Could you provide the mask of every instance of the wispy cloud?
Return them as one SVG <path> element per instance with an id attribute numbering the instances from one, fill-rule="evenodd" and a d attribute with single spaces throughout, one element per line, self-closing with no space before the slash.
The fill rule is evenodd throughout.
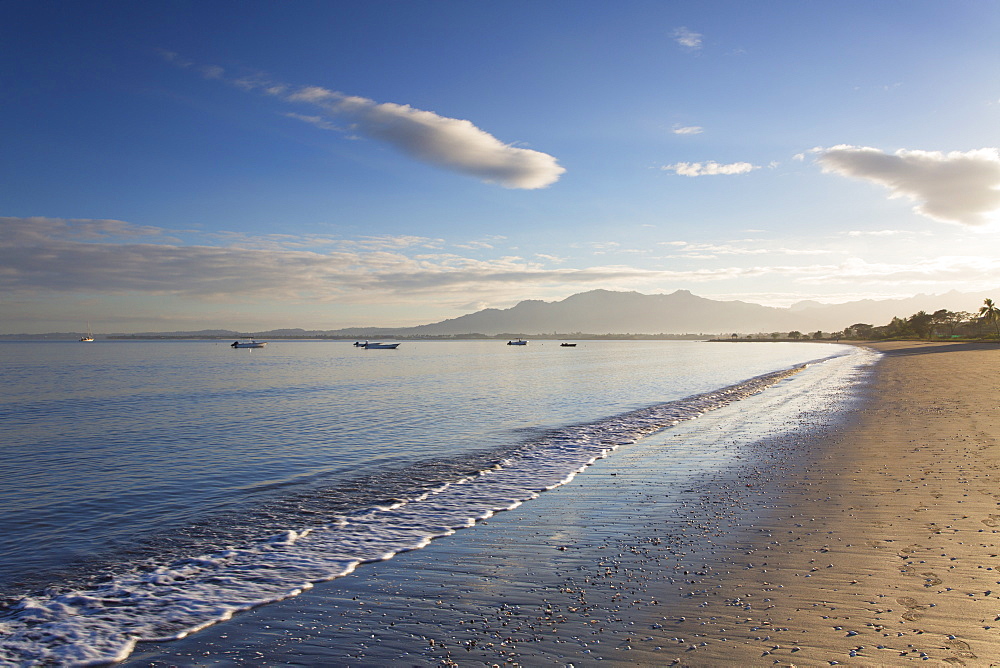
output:
<path id="1" fill-rule="evenodd" d="M 334 124 L 328 119 L 321 116 L 300 114 L 293 112 L 287 112 L 283 116 L 311 124 L 321 129 L 332 131 L 343 131 L 344 129 Z"/>
<path id="2" fill-rule="evenodd" d="M 951 289 L 956 283 L 971 284 L 981 283 L 993 284 L 1000 269 L 1000 259 L 989 257 L 965 256 L 942 256 L 934 258 L 919 259 L 909 264 L 869 262 L 860 258 L 850 258 L 835 266 L 825 268 L 815 267 L 800 281 L 804 284 L 823 284 L 905 286 L 923 285 Z"/>
<path id="3" fill-rule="evenodd" d="M 683 135 L 694 135 L 703 133 L 703 128 L 700 126 L 675 126 L 672 130 L 673 134 Z"/>
<path id="4" fill-rule="evenodd" d="M 342 240 L 338 242 L 343 246 L 370 250 L 397 250 L 410 248 L 439 249 L 443 247 L 446 242 L 442 239 L 438 239 L 409 235 L 394 236 L 389 234 L 362 237 L 356 240 Z"/>
<path id="5" fill-rule="evenodd" d="M 701 243 L 692 243 L 680 241 L 660 242 L 660 245 L 671 247 L 674 253 L 666 257 L 673 258 L 696 259 L 715 259 L 721 256 L 781 255 L 788 256 L 813 256 L 830 254 L 835 251 L 827 249 L 799 249 L 783 247 L 762 247 L 741 246 L 734 243 L 721 244 Z M 755 240 L 742 240 L 746 243 Z"/>
<path id="6" fill-rule="evenodd" d="M 672 36 L 677 43 L 690 49 L 697 49 L 701 48 L 702 42 L 702 34 L 694 32 L 685 27 L 679 27 L 673 31 Z"/>
<path id="7" fill-rule="evenodd" d="M 290 113 L 285 115 L 327 130 L 341 129 L 331 119 L 340 119 L 350 125 L 350 131 L 383 142 L 415 160 L 513 189 L 540 189 L 555 183 L 566 170 L 549 154 L 504 143 L 467 120 L 452 118 L 402 104 L 377 102 L 367 98 L 349 95 L 319 86 L 294 87 L 273 81 L 262 74 L 228 79 L 230 83 L 244 90 L 261 92 L 293 103 L 314 105 L 323 112 L 319 116 Z M 193 67 L 192 63 L 171 52 L 161 52 L 165 59 L 181 67 Z M 220 67 L 210 66 L 201 69 L 204 75 L 213 79 L 225 79 L 225 71 Z"/>
<path id="8" fill-rule="evenodd" d="M 868 231 L 854 230 L 846 231 L 846 235 L 851 237 L 874 236 L 879 237 L 894 236 L 904 234 L 904 232 L 900 230 L 874 230 Z"/>
<path id="9" fill-rule="evenodd" d="M 722 164 L 712 161 L 706 162 L 680 162 L 660 167 L 665 171 L 672 171 L 679 175 L 690 177 L 712 175 L 735 175 L 748 173 L 760 167 L 747 162 L 741 162 Z"/>
<path id="10" fill-rule="evenodd" d="M 488 235 L 487 238 L 459 243 L 454 244 L 455 247 L 466 250 L 489 250 L 494 249 L 496 243 L 506 240 L 506 237 L 499 235 Z"/>
<path id="11" fill-rule="evenodd" d="M 539 253 L 535 253 L 535 257 L 543 261 L 548 262 L 555 264 L 560 264 L 565 262 L 567 260 L 565 258 L 548 254 Z"/>
<path id="12" fill-rule="evenodd" d="M 917 213 L 936 220 L 973 226 L 988 223 L 1000 209 L 1000 151 L 996 148 L 984 148 L 963 152 L 942 152 L 900 149 L 892 155 L 876 148 L 841 145 L 826 149 L 821 148 L 813 150 L 823 171 L 866 180 L 889 188 L 891 198 L 906 197 L 920 202 L 914 209 Z"/>
<path id="13" fill-rule="evenodd" d="M 225 72 L 224 68 L 217 66 L 208 66 L 201 69 L 201 74 L 207 79 L 221 79 L 224 75 Z"/>
<path id="14" fill-rule="evenodd" d="M 621 245 L 619 242 L 611 241 L 596 241 L 594 242 L 586 242 L 582 244 L 573 244 L 573 247 L 582 247 L 590 249 L 594 255 L 599 255 L 614 252 L 619 252 L 621 249 Z"/>

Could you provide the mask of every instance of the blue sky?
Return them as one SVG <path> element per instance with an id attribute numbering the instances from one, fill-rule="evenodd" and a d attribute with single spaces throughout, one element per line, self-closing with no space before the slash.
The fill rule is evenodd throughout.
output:
<path id="1" fill-rule="evenodd" d="M 785 306 L 807 298 L 825 302 L 992 290 L 1000 287 L 1000 157 L 997 150 L 1000 115 L 1000 4 L 989 2 L 423 2 L 8 2 L 0 4 L 0 131 L 0 333 L 80 330 L 88 320 L 100 332 L 219 328 L 247 330 L 421 324 L 532 298 L 552 300 L 595 288 L 655 293 L 686 289 L 703 296 Z"/>

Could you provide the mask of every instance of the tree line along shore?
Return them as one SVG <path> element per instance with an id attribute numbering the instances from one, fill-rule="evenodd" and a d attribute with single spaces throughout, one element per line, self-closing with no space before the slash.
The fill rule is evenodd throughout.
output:
<path id="1" fill-rule="evenodd" d="M 1000 340 L 1000 308 L 988 297 L 977 312 L 938 310 L 932 313 L 920 310 L 906 318 L 894 317 L 889 323 L 880 326 L 864 323 L 857 323 L 836 332 L 826 332 L 818 331 L 806 334 L 800 331 L 761 333 L 742 335 L 734 332 L 729 338 L 712 339 L 716 341 L 727 341 L 754 340 L 759 341 L 844 340 L 907 340 L 914 339 L 937 340 Z"/>

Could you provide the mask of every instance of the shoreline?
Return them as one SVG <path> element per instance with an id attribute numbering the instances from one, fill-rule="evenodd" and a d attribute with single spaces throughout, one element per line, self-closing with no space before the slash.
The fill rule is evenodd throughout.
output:
<path id="1" fill-rule="evenodd" d="M 907 343 L 870 345 L 883 352 L 868 399 L 846 424 L 732 447 L 693 484 L 672 485 L 657 447 L 681 447 L 693 426 L 670 429 L 589 468 L 570 484 L 429 547 L 361 568 L 356 574 L 318 585 L 304 595 L 256 609 L 177 642 L 140 644 L 126 666 L 287 664 L 392 665 L 732 665 L 886 665 L 918 660 L 983 666 L 1000 656 L 1000 626 L 986 629 L 1000 612 L 996 525 L 1000 526 L 995 486 L 996 432 L 990 422 L 1000 378 L 995 371 L 983 379 L 982 368 L 1000 363 L 1000 348 L 991 344 Z M 703 433 L 727 418 L 722 410 L 694 421 Z M 961 401 L 951 400 L 956 387 L 965 392 Z"/>

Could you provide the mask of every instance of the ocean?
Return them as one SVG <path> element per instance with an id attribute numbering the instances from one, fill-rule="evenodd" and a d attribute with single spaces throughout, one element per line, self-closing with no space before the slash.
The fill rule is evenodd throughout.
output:
<path id="1" fill-rule="evenodd" d="M 690 420 L 759 395 L 775 398 L 767 409 L 771 424 L 794 424 L 819 403 L 849 402 L 853 385 L 876 354 L 850 346 L 785 343 L 732 344 L 683 341 L 582 341 L 573 349 L 548 340 L 510 347 L 499 341 L 404 342 L 397 350 L 363 350 L 347 342 L 277 341 L 262 349 L 231 349 L 226 342 L 200 341 L 0 342 L 3 454 L 0 464 L 0 634 L 0 665 L 83 664 L 123 660 L 140 642 L 178 638 L 398 554 L 427 547 L 432 540 L 463 541 L 462 530 L 563 485 L 600 458 L 614 458 L 620 448 L 683 424 L 694 435 Z M 656 454 L 671 461 L 671 476 L 695 475 L 709 465 L 695 447 Z M 729 427 L 751 441 L 761 429 L 733 412 Z"/>

